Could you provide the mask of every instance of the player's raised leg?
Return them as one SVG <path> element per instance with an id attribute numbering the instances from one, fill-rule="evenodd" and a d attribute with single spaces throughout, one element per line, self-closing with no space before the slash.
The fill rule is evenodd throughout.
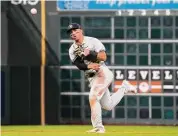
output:
<path id="1" fill-rule="evenodd" d="M 137 89 L 127 81 L 125 80 L 124 80 L 121 86 L 116 92 L 111 95 L 110 94 L 109 90 L 107 89 L 105 93 L 101 99 L 101 104 L 102 108 L 108 110 L 112 110 L 121 100 L 124 96 L 124 94 L 131 92 L 133 93 L 137 93 Z"/>
<path id="2" fill-rule="evenodd" d="M 104 133 L 105 132 L 104 127 L 102 123 L 102 116 L 101 112 L 102 112 L 101 108 L 101 104 L 106 108 L 104 109 L 110 110 L 116 106 L 120 101 L 123 98 L 124 94 L 134 90 L 135 91 L 136 91 L 134 87 L 126 81 L 123 81 L 121 88 L 115 93 L 111 96 L 110 95 L 109 90 L 107 89 L 108 87 L 111 83 L 113 79 L 113 73 L 107 68 L 103 67 L 102 69 L 101 67 L 99 74 L 94 78 L 90 92 L 89 97 L 90 106 L 91 110 L 91 118 L 92 124 L 94 129 L 93 129 L 87 132 L 100 132 Z"/>

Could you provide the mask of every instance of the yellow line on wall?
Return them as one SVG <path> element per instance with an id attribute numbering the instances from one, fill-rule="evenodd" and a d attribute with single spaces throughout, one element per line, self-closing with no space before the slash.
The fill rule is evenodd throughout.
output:
<path id="1" fill-rule="evenodd" d="M 41 93 L 40 91 L 41 95 L 40 94 L 41 98 L 41 102 L 40 100 L 41 104 L 41 125 L 45 125 L 45 73 L 46 57 L 46 44 L 45 40 L 46 36 L 46 11 L 45 0 L 41 0 L 41 35 L 42 33 L 41 40 Z"/>

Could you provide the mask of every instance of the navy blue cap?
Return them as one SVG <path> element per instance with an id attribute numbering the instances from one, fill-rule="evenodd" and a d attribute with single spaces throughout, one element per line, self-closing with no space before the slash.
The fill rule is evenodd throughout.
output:
<path id="1" fill-rule="evenodd" d="M 81 26 L 79 24 L 75 23 L 71 23 L 68 27 L 67 32 L 68 33 L 73 29 L 81 29 Z"/>

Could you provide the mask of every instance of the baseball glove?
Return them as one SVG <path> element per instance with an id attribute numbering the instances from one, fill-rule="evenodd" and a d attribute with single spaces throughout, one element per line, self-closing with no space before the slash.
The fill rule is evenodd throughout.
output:
<path id="1" fill-rule="evenodd" d="M 95 51 L 90 51 L 90 54 L 86 55 L 84 52 L 85 49 L 80 46 L 77 46 L 74 51 L 75 56 L 79 57 L 83 60 L 85 60 L 95 63 L 99 63 L 100 61 L 96 59 L 95 55 L 97 55 Z"/>
<path id="2" fill-rule="evenodd" d="M 83 59 L 84 57 L 84 49 L 79 46 L 77 46 L 74 51 L 75 56 L 80 57 Z"/>

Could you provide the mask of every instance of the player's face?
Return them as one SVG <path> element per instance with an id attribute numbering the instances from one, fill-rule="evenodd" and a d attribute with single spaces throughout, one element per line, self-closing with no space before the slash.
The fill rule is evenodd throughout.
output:
<path id="1" fill-rule="evenodd" d="M 71 29 L 70 35 L 71 39 L 76 41 L 80 39 L 81 38 L 83 34 L 81 29 L 73 29 L 72 31 Z"/>

